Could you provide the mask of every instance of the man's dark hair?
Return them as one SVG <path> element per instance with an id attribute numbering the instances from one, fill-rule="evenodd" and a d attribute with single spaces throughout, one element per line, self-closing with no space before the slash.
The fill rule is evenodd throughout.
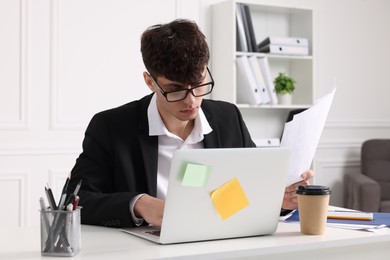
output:
<path id="1" fill-rule="evenodd" d="M 166 24 L 160 24 L 149 27 L 141 36 L 141 51 L 145 67 L 154 77 L 163 76 L 174 81 L 189 84 L 197 84 L 203 71 L 209 60 L 209 49 L 204 35 L 200 30 L 196 23 L 185 19 L 178 19 Z"/>

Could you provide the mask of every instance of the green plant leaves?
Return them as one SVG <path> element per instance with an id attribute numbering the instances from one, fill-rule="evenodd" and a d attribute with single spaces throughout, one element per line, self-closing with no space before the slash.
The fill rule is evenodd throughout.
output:
<path id="1" fill-rule="evenodd" d="M 275 89 L 276 93 L 279 94 L 290 94 L 294 91 L 295 87 L 295 83 L 296 81 L 292 78 L 288 76 L 287 76 L 283 73 L 279 73 L 278 77 L 276 77 L 274 81 Z"/>

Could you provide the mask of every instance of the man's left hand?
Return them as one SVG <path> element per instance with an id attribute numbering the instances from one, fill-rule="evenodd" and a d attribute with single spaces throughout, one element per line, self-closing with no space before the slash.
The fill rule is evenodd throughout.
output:
<path id="1" fill-rule="evenodd" d="M 309 181 L 314 175 L 314 172 L 311 170 L 307 170 L 301 174 L 302 181 L 293 184 L 287 187 L 286 187 L 285 191 L 282 205 L 282 209 L 295 209 L 298 207 L 297 200 L 296 189 L 297 191 L 298 186 L 305 186 L 310 184 Z"/>

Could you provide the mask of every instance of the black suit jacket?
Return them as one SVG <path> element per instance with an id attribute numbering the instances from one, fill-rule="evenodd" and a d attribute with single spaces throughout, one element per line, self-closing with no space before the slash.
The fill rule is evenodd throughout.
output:
<path id="1" fill-rule="evenodd" d="M 158 136 L 149 136 L 147 109 L 153 93 L 141 99 L 110 110 L 100 112 L 93 117 L 86 130 L 83 145 L 83 151 L 77 160 L 72 172 L 68 190 L 72 191 L 80 179 L 82 179 L 82 185 L 79 192 L 80 200 L 79 205 L 83 207 L 81 211 L 81 220 L 83 224 L 101 225 L 115 227 L 128 227 L 133 226 L 129 205 L 131 198 L 141 193 L 146 193 L 152 196 L 156 196 L 157 184 Z M 253 147 L 255 146 L 239 111 L 237 107 L 229 103 L 211 100 L 203 100 L 201 106 L 213 131 L 204 136 L 204 148 L 211 148 Z"/>

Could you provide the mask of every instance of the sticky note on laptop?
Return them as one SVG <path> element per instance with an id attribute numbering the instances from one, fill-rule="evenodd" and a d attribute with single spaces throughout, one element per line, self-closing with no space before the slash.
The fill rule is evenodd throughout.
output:
<path id="1" fill-rule="evenodd" d="M 186 186 L 195 187 L 205 187 L 207 184 L 211 171 L 211 167 L 209 166 L 197 164 L 187 163 L 184 173 L 182 181 L 182 185 Z"/>
<path id="2" fill-rule="evenodd" d="M 213 191 L 210 195 L 215 208 L 219 214 L 222 219 L 225 220 L 238 212 L 250 204 L 242 187 L 237 178 L 233 178 L 233 179 L 229 181 L 217 189 Z"/>

